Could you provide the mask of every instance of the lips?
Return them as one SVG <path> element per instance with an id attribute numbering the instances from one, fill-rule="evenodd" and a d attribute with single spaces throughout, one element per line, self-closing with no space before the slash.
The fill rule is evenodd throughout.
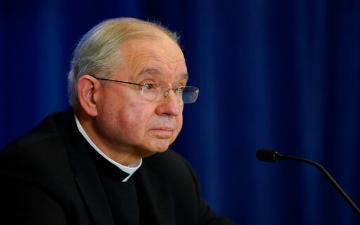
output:
<path id="1" fill-rule="evenodd" d="M 168 131 L 172 131 L 170 132 L 174 131 L 174 128 L 168 127 L 157 127 L 159 128 L 154 128 L 151 130 L 155 130 Z"/>
<path id="2" fill-rule="evenodd" d="M 151 128 L 151 132 L 155 134 L 156 136 L 157 137 L 163 139 L 172 137 L 172 135 L 175 129 L 170 127 L 157 127 L 152 129 Z"/>

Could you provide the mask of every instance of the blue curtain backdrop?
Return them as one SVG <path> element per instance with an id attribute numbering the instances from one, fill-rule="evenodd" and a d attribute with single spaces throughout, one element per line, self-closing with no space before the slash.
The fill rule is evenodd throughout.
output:
<path id="1" fill-rule="evenodd" d="M 98 22 L 111 17 L 128 16 L 157 21 L 179 33 L 190 73 L 190 84 L 200 86 L 200 100 L 195 104 L 186 106 L 184 130 L 173 147 L 191 162 L 200 179 L 204 197 L 218 213 L 227 215 L 237 224 L 272 225 L 317 225 L 337 224 L 346 225 L 359 224 L 360 220 L 321 174 L 315 168 L 294 162 L 281 162 L 273 165 L 259 162 L 255 158 L 256 149 L 260 147 L 271 147 L 291 155 L 298 155 L 318 161 L 326 167 L 355 201 L 360 205 L 360 0 L 352 0 L 160 0 L 156 1 L 136 0 L 69 0 L 37 1 L 1 0 L 0 8 L 0 147 L 28 131 L 50 112 L 68 108 L 66 76 L 73 49 L 82 35 Z"/>

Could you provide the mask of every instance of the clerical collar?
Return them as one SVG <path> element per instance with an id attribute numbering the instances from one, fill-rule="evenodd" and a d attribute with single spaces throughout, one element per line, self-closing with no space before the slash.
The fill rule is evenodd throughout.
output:
<path id="1" fill-rule="evenodd" d="M 79 131 L 85 139 L 93 148 L 93 149 L 106 159 L 108 161 L 117 167 L 124 172 L 130 175 L 127 176 L 127 177 L 122 180 L 122 182 L 124 182 L 128 181 L 133 174 L 141 167 L 142 163 L 142 158 L 137 162 L 128 166 L 123 165 L 113 160 L 109 157 L 101 150 L 96 146 L 87 134 L 80 123 L 76 115 L 75 114 L 75 119 L 77 127 Z"/>

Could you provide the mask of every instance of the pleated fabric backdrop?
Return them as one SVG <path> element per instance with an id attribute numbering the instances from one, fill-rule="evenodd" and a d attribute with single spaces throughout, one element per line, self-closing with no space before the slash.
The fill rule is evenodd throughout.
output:
<path id="1" fill-rule="evenodd" d="M 228 216 L 237 224 L 272 225 L 325 225 L 330 224 L 345 225 L 360 224 L 360 219 L 343 200 L 320 172 L 309 166 L 294 162 L 280 162 L 273 165 L 260 162 L 255 159 L 256 148 L 271 147 L 287 154 L 303 156 L 320 162 L 330 171 L 355 202 L 360 203 L 360 1 L 356 0 L 189 0 L 163 0 L 159 1 L 133 0 L 55 0 L 51 1 L 1 0 L 0 8 L 0 147 L 28 131 L 51 111 L 67 110 L 67 73 L 73 49 L 82 35 L 98 22 L 111 17 L 130 16 L 159 22 L 180 34 L 182 47 L 186 56 L 190 75 L 190 85 L 200 86 L 200 97 L 196 104 L 186 106 L 183 131 L 172 148 L 184 155 L 192 164 L 200 179 L 204 197 L 218 213 Z"/>

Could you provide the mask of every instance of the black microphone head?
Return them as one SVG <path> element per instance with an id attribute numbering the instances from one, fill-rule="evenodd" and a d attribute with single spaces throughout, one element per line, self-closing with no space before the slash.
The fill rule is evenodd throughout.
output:
<path id="1" fill-rule="evenodd" d="M 276 162 L 278 159 L 278 152 L 268 149 L 258 149 L 256 153 L 256 158 L 261 161 L 268 162 Z"/>

